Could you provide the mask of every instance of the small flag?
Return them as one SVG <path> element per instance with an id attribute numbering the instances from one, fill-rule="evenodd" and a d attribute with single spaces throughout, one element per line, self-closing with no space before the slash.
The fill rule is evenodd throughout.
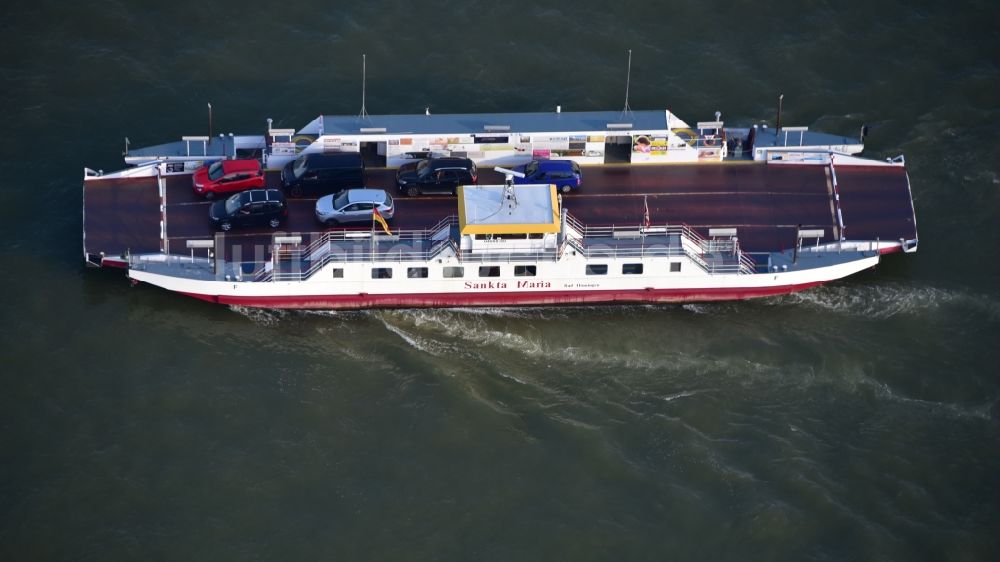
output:
<path id="1" fill-rule="evenodd" d="M 373 228 L 374 226 L 374 222 L 378 222 L 384 230 L 388 235 L 392 235 L 386 220 L 382 217 L 377 208 L 373 208 Z"/>
<path id="2" fill-rule="evenodd" d="M 645 228 L 649 228 L 651 224 L 650 212 L 649 210 L 647 196 L 644 196 L 644 215 L 643 219 Z"/>

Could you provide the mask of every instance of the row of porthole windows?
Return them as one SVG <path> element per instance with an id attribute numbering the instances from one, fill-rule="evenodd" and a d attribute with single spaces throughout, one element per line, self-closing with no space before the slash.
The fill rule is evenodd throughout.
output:
<path id="1" fill-rule="evenodd" d="M 514 265 L 514 277 L 535 277 L 538 269 L 533 265 Z M 442 278 L 463 278 L 465 274 L 465 266 L 445 266 L 442 270 Z M 500 266 L 494 265 L 488 265 L 478 267 L 478 277 L 485 278 L 500 277 Z M 406 276 L 411 279 L 428 278 L 430 270 L 426 267 L 408 267 L 406 271 Z M 639 275 L 643 273 L 644 268 L 642 263 L 624 263 L 620 272 L 624 275 Z M 389 279 L 393 277 L 393 267 L 378 267 L 371 270 L 372 279 Z M 585 271 L 586 275 L 606 275 L 608 271 L 608 264 L 587 264 Z M 670 272 L 675 273 L 681 271 L 681 262 L 670 262 Z M 333 268 L 333 278 L 344 278 L 344 268 Z"/>

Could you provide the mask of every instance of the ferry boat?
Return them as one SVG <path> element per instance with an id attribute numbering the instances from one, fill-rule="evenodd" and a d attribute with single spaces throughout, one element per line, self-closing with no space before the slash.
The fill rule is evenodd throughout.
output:
<path id="1" fill-rule="evenodd" d="M 876 265 L 883 254 L 916 251 L 917 239 L 910 186 L 903 159 L 876 161 L 853 156 L 863 148 L 859 141 L 793 128 L 776 131 L 762 128 L 728 129 L 718 120 L 691 127 L 669 112 L 636 112 L 632 122 L 611 121 L 611 112 L 560 113 L 441 116 L 434 126 L 423 116 L 318 118 L 302 131 L 269 129 L 267 136 L 191 137 L 127 154 L 133 167 L 110 174 L 84 170 L 84 256 L 90 265 L 124 267 L 130 279 L 215 303 L 253 307 L 328 309 L 683 302 L 740 299 L 794 292 L 843 278 Z M 391 228 L 324 228 L 313 222 L 313 199 L 289 200 L 290 219 L 281 232 L 263 229 L 246 233 L 214 233 L 207 227 L 206 204 L 191 195 L 190 174 L 204 162 L 253 155 L 274 171 L 302 152 L 360 151 L 370 162 L 367 186 L 390 189 L 393 165 L 439 153 L 471 157 L 480 164 L 480 185 L 461 185 L 456 197 L 397 198 L 396 219 Z M 584 163 L 585 181 L 581 191 L 561 195 L 552 184 L 513 184 L 508 166 L 539 158 L 565 158 Z M 269 188 L 281 181 L 273 171 L 267 175 Z"/>

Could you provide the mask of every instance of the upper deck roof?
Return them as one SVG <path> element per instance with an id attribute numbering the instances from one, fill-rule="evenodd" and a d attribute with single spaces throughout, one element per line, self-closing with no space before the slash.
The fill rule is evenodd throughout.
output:
<path id="1" fill-rule="evenodd" d="M 396 115 L 344 116 L 324 115 L 319 117 L 298 132 L 302 134 L 355 135 L 367 133 L 394 134 L 472 134 L 501 135 L 508 133 L 607 131 L 617 125 L 623 130 L 637 130 L 641 131 L 664 130 L 668 128 L 668 112 L 664 110 L 642 110 L 625 113 L 614 111 L 525 113 Z M 669 113 L 670 128 L 687 127 L 687 123 Z"/>
<path id="2" fill-rule="evenodd" d="M 555 186 L 544 184 L 513 185 L 513 196 L 508 198 L 505 194 L 503 185 L 473 185 L 460 187 L 458 194 L 459 220 L 459 227 L 461 234 L 521 234 L 554 233 L 559 231 L 560 211 Z"/>

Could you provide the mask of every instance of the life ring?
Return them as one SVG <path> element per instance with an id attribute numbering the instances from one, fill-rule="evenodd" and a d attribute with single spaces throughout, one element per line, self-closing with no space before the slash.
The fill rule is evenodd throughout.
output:
<path id="1" fill-rule="evenodd" d="M 296 135 L 290 140 L 295 144 L 296 152 L 300 152 L 306 148 L 314 142 L 318 138 L 314 135 Z"/>
<path id="2" fill-rule="evenodd" d="M 698 136 L 696 132 L 688 128 L 681 128 L 679 129 L 672 129 L 671 132 L 679 138 L 690 146 L 694 146 Z"/>
<path id="3" fill-rule="evenodd" d="M 706 138 L 704 141 L 704 145 L 707 146 L 712 147 L 710 146 L 715 146 L 716 142 L 716 138 Z"/>

